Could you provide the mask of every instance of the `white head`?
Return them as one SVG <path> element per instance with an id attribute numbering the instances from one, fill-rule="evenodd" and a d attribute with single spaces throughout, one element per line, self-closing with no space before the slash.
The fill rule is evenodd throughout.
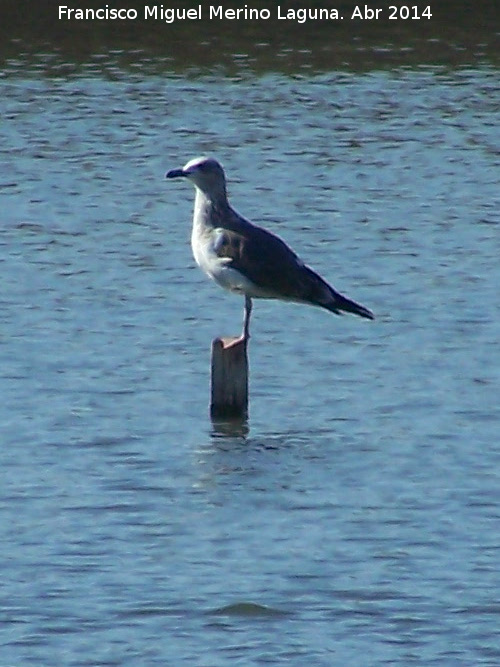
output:
<path id="1" fill-rule="evenodd" d="M 193 184 L 197 188 L 207 195 L 211 199 L 215 199 L 226 198 L 226 182 L 224 170 L 218 161 L 210 157 L 198 157 L 187 162 L 182 169 L 175 169 L 167 172 L 166 178 L 176 178 L 183 177 L 189 179 Z"/>

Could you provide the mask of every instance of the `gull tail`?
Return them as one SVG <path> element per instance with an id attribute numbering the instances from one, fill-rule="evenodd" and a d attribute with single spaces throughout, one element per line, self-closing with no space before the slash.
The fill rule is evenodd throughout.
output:
<path id="1" fill-rule="evenodd" d="M 375 319 L 373 314 L 370 310 L 363 306 L 337 292 L 334 289 L 330 287 L 330 298 L 328 302 L 324 302 L 319 305 L 336 314 L 341 315 L 343 311 L 355 314 L 361 317 L 372 320 Z"/>
<path id="2" fill-rule="evenodd" d="M 339 293 L 320 276 L 309 267 L 306 266 L 302 268 L 300 275 L 301 283 L 300 298 L 297 300 L 321 307 L 338 315 L 342 315 L 343 311 L 351 313 L 367 319 L 374 320 L 375 318 L 372 311 Z"/>

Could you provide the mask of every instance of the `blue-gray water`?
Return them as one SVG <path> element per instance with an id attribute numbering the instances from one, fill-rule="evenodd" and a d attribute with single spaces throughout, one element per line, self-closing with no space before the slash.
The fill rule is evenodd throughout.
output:
<path id="1" fill-rule="evenodd" d="M 1 667 L 129 665 L 307 665 L 495 666 L 500 664 L 500 459 L 499 452 L 500 268 L 498 74 L 492 69 L 399 71 L 361 74 L 333 73 L 293 79 L 278 74 L 244 78 L 143 76 L 112 70 L 107 78 L 91 71 L 69 78 L 8 75 L 0 82 L 0 270 L 0 599 Z M 207 415 L 210 341 L 215 335 L 240 333 L 242 302 L 211 284 L 194 265 L 189 245 L 193 193 L 189 184 L 163 181 L 164 172 L 203 152 L 216 155 L 227 167 L 232 203 L 242 213 L 283 236 L 303 258 L 342 291 L 375 311 L 375 323 L 275 302 L 255 302 L 250 350 L 251 400 L 248 433 L 223 433 L 213 428 Z"/>

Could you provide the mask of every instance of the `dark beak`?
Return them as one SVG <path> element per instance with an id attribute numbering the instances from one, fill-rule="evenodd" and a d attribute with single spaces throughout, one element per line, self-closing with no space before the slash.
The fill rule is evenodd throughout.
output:
<path id="1" fill-rule="evenodd" d="M 175 169 L 168 171 L 165 176 L 168 179 L 174 178 L 185 177 L 186 175 L 182 169 Z"/>

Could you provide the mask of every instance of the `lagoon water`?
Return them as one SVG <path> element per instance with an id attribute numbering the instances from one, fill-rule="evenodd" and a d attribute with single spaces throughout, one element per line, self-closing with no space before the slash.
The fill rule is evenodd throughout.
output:
<path id="1" fill-rule="evenodd" d="M 383 71 L 223 76 L 123 71 L 110 58 L 76 72 L 45 75 L 17 60 L 4 65 L 0 101 L 0 270 L 0 533 L 1 667 L 129 665 L 311 665 L 492 666 L 500 664 L 500 451 L 499 447 L 500 269 L 498 74 L 493 68 L 423 68 Z M 194 265 L 189 245 L 193 193 L 189 184 L 164 182 L 164 172 L 201 153 L 215 154 L 226 166 L 232 203 L 243 214 L 279 234 L 337 288 L 375 311 L 374 323 L 309 308 L 265 301 L 255 303 L 250 347 L 251 401 L 249 422 L 238 430 L 211 424 L 208 415 L 209 350 L 212 337 L 240 333 L 243 300 L 220 291 Z"/>

